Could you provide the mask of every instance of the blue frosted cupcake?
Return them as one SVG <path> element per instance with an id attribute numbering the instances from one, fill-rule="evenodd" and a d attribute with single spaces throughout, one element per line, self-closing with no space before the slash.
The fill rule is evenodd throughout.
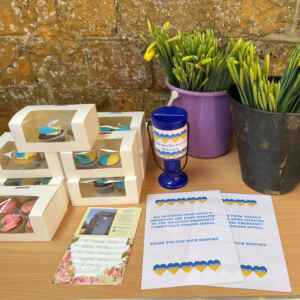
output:
<path id="1" fill-rule="evenodd" d="M 17 152 L 12 152 L 12 156 L 13 162 L 18 168 L 23 169 L 32 169 L 38 167 L 41 163 L 41 157 L 39 153 L 21 152 L 15 151 Z"/>
<path id="2" fill-rule="evenodd" d="M 117 190 L 123 192 L 125 189 L 125 183 L 123 179 L 118 180 L 120 181 L 115 182 L 115 186 Z"/>
<path id="3" fill-rule="evenodd" d="M 47 126 L 43 126 L 38 129 L 39 137 L 40 140 L 44 142 L 61 142 L 66 141 L 65 131 L 61 128 L 56 126 L 56 127 Z"/>
<path id="4" fill-rule="evenodd" d="M 91 168 L 96 166 L 97 162 L 97 153 L 94 151 L 90 152 L 82 152 L 74 153 L 74 157 L 76 168 L 81 169 L 86 169 Z"/>
<path id="5" fill-rule="evenodd" d="M 118 124 L 117 126 L 107 125 L 100 125 L 99 128 L 99 132 L 102 134 L 109 134 L 116 131 L 126 131 L 130 130 L 130 127 L 128 125 L 122 124 Z"/>

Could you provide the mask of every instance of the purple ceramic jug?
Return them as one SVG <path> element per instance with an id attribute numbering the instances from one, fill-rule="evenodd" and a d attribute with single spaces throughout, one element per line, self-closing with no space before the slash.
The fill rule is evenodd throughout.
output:
<path id="1" fill-rule="evenodd" d="M 167 83 L 167 85 L 171 91 L 175 91 L 177 95 L 176 99 L 170 101 L 169 105 L 181 107 L 187 111 L 188 115 L 188 121 L 190 126 L 189 144 L 188 155 L 199 158 L 211 158 L 223 155 L 224 154 L 229 151 L 231 143 L 232 127 L 232 122 L 230 106 L 230 96 L 226 91 L 212 92 L 197 92 L 184 90 L 173 86 Z"/>

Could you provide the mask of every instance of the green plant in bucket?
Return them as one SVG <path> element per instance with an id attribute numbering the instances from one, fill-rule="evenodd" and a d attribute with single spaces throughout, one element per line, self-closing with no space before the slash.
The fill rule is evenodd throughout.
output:
<path id="1" fill-rule="evenodd" d="M 158 58 L 165 70 L 169 83 L 180 88 L 191 91 L 205 91 L 209 92 L 227 90 L 232 84 L 232 80 L 228 71 L 227 61 L 230 57 L 234 57 L 240 53 L 240 47 L 247 42 L 240 40 L 236 42 L 232 41 L 223 47 L 211 29 L 202 32 L 196 31 L 183 33 L 176 30 L 167 22 L 162 26 L 153 25 L 148 20 L 148 30 L 151 38 L 151 42 L 144 55 L 144 60 L 149 61 Z"/>
<path id="2" fill-rule="evenodd" d="M 273 112 L 292 113 L 300 112 L 300 74 L 298 69 L 300 58 L 300 46 L 296 47 L 292 52 L 289 58 L 286 70 L 284 72 L 280 80 L 270 79 L 270 54 L 266 55 L 263 61 L 261 61 L 256 51 L 256 47 L 253 43 L 249 43 L 238 56 L 228 58 L 227 62 L 229 71 L 239 93 L 241 102 L 244 104 L 257 109 Z"/>

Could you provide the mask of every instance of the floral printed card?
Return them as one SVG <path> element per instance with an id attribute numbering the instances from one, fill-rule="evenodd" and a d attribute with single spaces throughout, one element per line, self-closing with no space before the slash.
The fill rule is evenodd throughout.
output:
<path id="1" fill-rule="evenodd" d="M 99 239 L 96 237 L 84 236 L 80 236 L 74 239 L 65 254 L 59 266 L 54 279 L 54 283 L 75 284 L 81 284 L 94 285 L 107 284 L 116 285 L 121 283 L 123 278 L 129 255 L 130 247 L 126 238 L 109 238 Z"/>
<path id="2" fill-rule="evenodd" d="M 89 208 L 82 221 L 58 268 L 54 278 L 54 283 L 96 285 L 118 285 L 122 282 L 127 264 L 140 213 L 140 208 Z"/>

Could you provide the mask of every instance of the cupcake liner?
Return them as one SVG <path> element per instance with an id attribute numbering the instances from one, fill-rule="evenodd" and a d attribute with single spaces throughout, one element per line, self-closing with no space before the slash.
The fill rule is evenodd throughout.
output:
<path id="1" fill-rule="evenodd" d="M 106 194 L 109 193 L 113 192 L 113 188 L 114 188 L 112 184 L 111 185 L 100 187 L 96 186 L 97 190 L 97 193 L 100 195 L 104 193 Z"/>
<path id="2" fill-rule="evenodd" d="M 21 169 L 31 169 L 38 168 L 41 164 L 42 162 L 40 161 L 32 160 L 27 162 L 25 162 L 27 163 L 23 162 L 22 163 L 18 161 L 19 162 L 13 162 L 18 166 L 23 168 Z"/>

